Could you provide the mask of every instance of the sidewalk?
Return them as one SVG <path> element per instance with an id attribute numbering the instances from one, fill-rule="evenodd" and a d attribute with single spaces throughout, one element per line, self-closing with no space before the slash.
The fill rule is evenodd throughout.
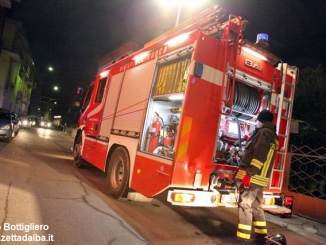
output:
<path id="1" fill-rule="evenodd" d="M 280 218 L 279 216 L 267 213 L 266 212 L 266 217 L 267 221 L 274 223 L 286 228 L 312 240 L 321 245 L 326 244 L 326 224 L 319 223 L 299 216 L 294 215 L 293 214 L 291 218 Z"/>

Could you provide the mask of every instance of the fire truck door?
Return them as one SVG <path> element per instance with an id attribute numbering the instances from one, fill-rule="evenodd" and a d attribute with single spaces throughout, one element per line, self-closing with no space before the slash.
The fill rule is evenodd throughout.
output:
<path id="1" fill-rule="evenodd" d="M 104 77 L 99 80 L 96 92 L 96 96 L 94 100 L 93 107 L 93 109 L 89 114 L 86 120 L 86 130 L 85 132 L 87 136 L 93 137 L 97 137 L 99 133 L 100 123 L 102 112 L 102 108 L 103 110 L 104 103 L 102 103 L 105 89 L 107 81 L 107 77 Z"/>
<path id="2" fill-rule="evenodd" d="M 97 117 L 93 117 L 91 116 L 86 119 L 86 125 L 85 132 L 87 136 L 92 136 L 96 137 L 97 133 L 98 122 L 99 118 Z"/>

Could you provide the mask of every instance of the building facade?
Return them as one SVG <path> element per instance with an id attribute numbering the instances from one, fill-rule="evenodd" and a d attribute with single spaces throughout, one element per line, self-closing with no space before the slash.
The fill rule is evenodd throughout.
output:
<path id="1" fill-rule="evenodd" d="M 25 34 L 22 27 L 21 23 L 11 19 L 6 19 L 2 34 L 3 45 L 2 46 L 0 58 L 0 107 L 7 109 L 19 115 L 27 115 L 30 103 L 30 99 L 32 91 L 35 85 L 35 70 L 33 61 Z"/>

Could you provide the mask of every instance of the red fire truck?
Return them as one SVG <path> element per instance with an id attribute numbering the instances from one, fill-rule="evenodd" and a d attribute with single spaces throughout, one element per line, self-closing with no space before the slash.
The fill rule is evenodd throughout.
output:
<path id="1" fill-rule="evenodd" d="M 283 212 L 288 212 L 292 202 L 280 195 L 284 175 L 285 160 L 288 146 L 294 93 L 298 77 L 298 69 L 283 62 L 276 56 L 265 50 L 269 35 L 259 34 L 256 43 L 245 41 L 243 32 L 248 22 L 235 15 L 230 15 L 225 22 L 221 22 L 225 13 L 224 9 L 215 6 L 202 12 L 196 16 L 146 44 L 144 48 L 110 65 L 98 72 L 95 79 L 83 93 L 81 104 L 81 113 L 73 146 L 74 162 L 77 167 L 81 167 L 86 161 L 107 174 L 107 186 L 109 194 L 115 198 L 120 198 L 130 192 L 137 193 L 146 198 L 151 198 L 166 190 L 168 201 L 175 205 L 202 206 L 211 207 L 222 206 L 235 207 L 237 203 L 237 189 L 232 180 L 255 126 L 258 113 L 263 109 L 269 109 L 273 112 L 280 142 L 270 182 L 265 194 L 264 205 L 270 209 L 276 207 Z"/>

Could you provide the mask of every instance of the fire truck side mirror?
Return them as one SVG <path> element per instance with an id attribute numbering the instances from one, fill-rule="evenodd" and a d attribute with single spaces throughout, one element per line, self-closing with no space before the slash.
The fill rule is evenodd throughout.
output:
<path id="1" fill-rule="evenodd" d="M 77 91 L 77 95 L 82 95 L 84 93 L 84 89 L 82 87 L 78 87 Z"/>
<path id="2" fill-rule="evenodd" d="M 81 105 L 82 99 L 83 99 L 84 89 L 80 87 L 77 89 L 77 93 L 75 97 L 74 105 L 78 107 L 82 106 Z"/>

